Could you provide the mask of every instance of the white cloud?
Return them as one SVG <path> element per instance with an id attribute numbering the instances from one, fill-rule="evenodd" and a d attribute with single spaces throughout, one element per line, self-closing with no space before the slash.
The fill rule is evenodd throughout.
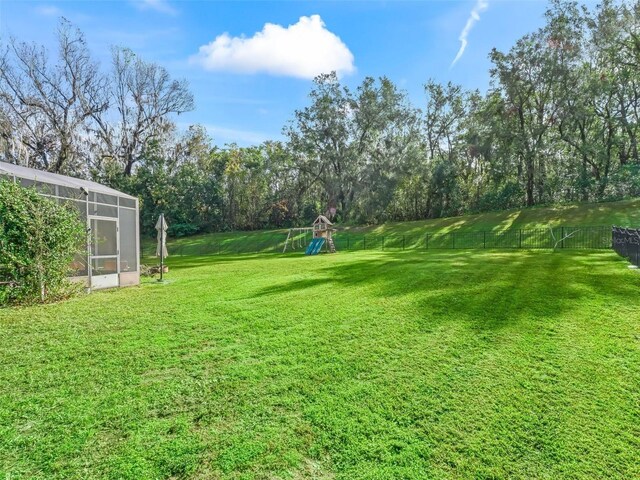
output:
<path id="1" fill-rule="evenodd" d="M 35 12 L 40 15 L 47 16 L 58 16 L 62 15 L 62 10 L 55 6 L 49 5 L 42 5 L 35 8 Z"/>
<path id="2" fill-rule="evenodd" d="M 167 14 L 171 15 L 175 15 L 177 12 L 168 2 L 167 0 L 140 0 L 135 2 L 135 5 L 141 10 L 154 10 L 158 12 Z"/>
<path id="3" fill-rule="evenodd" d="M 217 70 L 241 73 L 254 73 L 263 72 L 271 74 L 311 79 L 320 74 L 335 71 L 340 74 L 347 74 L 355 71 L 354 56 L 338 36 L 328 30 L 319 15 L 313 15 L 308 17 L 304 16 L 296 23 L 287 27 L 267 22 L 261 31 L 249 38 L 243 37 L 232 37 L 225 33 L 217 37 L 210 43 L 199 48 L 199 53 L 190 57 L 190 62 L 199 65 L 208 70 Z"/>
<path id="4" fill-rule="evenodd" d="M 477 0 L 463 29 L 459 37 L 461 44 L 460 48 L 456 56 L 451 65 L 452 68 L 462 56 L 468 44 L 468 36 L 476 22 L 480 20 L 480 13 L 484 12 L 488 7 L 489 5 L 487 0 Z"/>

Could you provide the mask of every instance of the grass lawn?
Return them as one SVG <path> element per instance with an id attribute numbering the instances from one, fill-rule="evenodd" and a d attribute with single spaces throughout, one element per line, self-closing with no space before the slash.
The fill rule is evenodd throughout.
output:
<path id="1" fill-rule="evenodd" d="M 0 311 L 0 479 L 170 478 L 231 479 L 620 478 L 640 478 L 640 276 L 611 252 L 447 251 L 443 252 L 360 252 L 314 257 L 295 255 L 172 258 L 168 284 L 149 282 L 140 287 L 101 292 L 59 304 Z"/>

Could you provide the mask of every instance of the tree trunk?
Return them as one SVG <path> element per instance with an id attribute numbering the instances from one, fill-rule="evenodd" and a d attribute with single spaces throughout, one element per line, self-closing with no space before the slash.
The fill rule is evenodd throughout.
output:
<path id="1" fill-rule="evenodd" d="M 126 163 L 124 171 L 125 176 L 131 176 L 132 174 L 132 169 L 134 162 L 134 160 L 130 159 L 126 161 Z"/>
<path id="2" fill-rule="evenodd" d="M 589 198 L 589 192 L 587 187 L 588 171 L 588 159 L 586 153 L 582 152 L 582 169 L 581 194 L 582 192 L 581 198 L 583 202 L 587 202 Z M 596 180 L 598 180 L 599 174 L 596 175 Z"/>
<path id="3" fill-rule="evenodd" d="M 533 155 L 527 154 L 525 159 L 526 165 L 526 206 L 534 206 L 535 202 L 534 192 L 535 186 L 535 169 Z"/>

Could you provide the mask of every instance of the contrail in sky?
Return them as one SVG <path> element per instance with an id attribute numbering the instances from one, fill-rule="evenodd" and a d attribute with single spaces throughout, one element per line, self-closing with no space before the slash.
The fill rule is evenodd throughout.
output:
<path id="1" fill-rule="evenodd" d="M 468 42 L 467 38 L 472 29 L 476 22 L 480 20 L 480 13 L 484 12 L 488 7 L 489 4 L 487 0 L 477 0 L 477 1 L 471 12 L 466 24 L 459 37 L 461 44 L 460 48 L 456 56 L 451 65 L 452 68 L 462 56 L 467 46 Z"/>

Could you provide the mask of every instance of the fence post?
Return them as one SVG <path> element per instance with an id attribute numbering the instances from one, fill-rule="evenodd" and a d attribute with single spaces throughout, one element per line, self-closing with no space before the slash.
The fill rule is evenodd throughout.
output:
<path id="1" fill-rule="evenodd" d="M 561 229 L 561 248 L 565 249 L 563 248 L 565 248 L 564 236 L 565 238 L 564 231 L 564 226 L 562 226 Z"/>
<path id="2" fill-rule="evenodd" d="M 351 249 L 350 248 L 350 236 L 347 236 L 347 250 Z"/>
<path id="3" fill-rule="evenodd" d="M 522 246 L 522 229 L 520 229 L 519 232 L 519 247 L 521 250 Z"/>
<path id="4" fill-rule="evenodd" d="M 382 251 L 384 251 L 384 236 L 382 236 L 381 247 Z"/>

